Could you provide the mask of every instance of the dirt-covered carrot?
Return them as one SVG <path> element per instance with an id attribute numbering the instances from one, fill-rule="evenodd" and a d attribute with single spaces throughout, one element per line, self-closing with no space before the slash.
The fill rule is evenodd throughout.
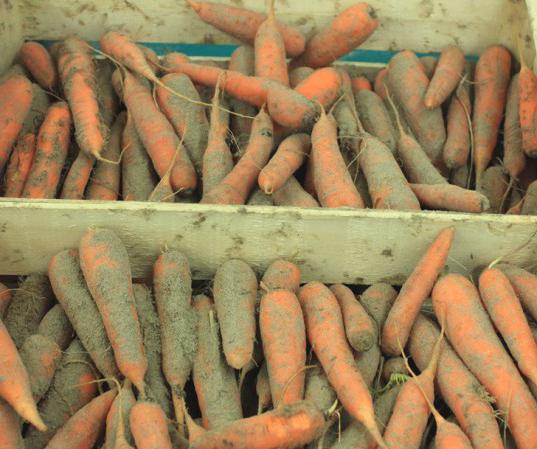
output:
<path id="1" fill-rule="evenodd" d="M 429 79 L 431 79 L 435 71 L 436 67 L 438 63 L 438 58 L 437 58 L 433 56 L 424 56 L 419 58 L 421 64 L 423 68 L 425 73 Z"/>
<path id="2" fill-rule="evenodd" d="M 215 204 L 244 204 L 247 200 L 250 193 L 256 183 L 260 172 L 267 163 L 273 146 L 273 125 L 271 119 L 264 109 L 261 109 L 253 122 L 250 139 L 245 153 L 235 166 L 225 177 L 222 181 L 208 192 L 202 199 L 202 203 Z"/>
<path id="3" fill-rule="evenodd" d="M 50 309 L 40 322 L 37 332 L 40 335 L 48 338 L 56 344 L 63 352 L 69 345 L 73 338 L 74 331 L 70 321 L 65 312 L 60 304 L 56 304 Z"/>
<path id="4" fill-rule="evenodd" d="M 77 156 L 71 165 L 64 180 L 60 197 L 62 199 L 69 199 L 78 200 L 83 199 L 87 185 L 91 176 L 95 162 L 95 158 L 94 157 L 79 149 Z"/>
<path id="5" fill-rule="evenodd" d="M 119 98 L 115 91 L 112 80 L 112 76 L 116 69 L 116 65 L 111 61 L 106 59 L 95 60 L 96 72 L 96 80 L 99 106 L 103 120 L 103 121 L 107 127 L 111 127 L 119 110 Z"/>
<path id="6" fill-rule="evenodd" d="M 451 45 L 444 48 L 441 53 L 432 76 L 424 98 L 424 103 L 427 108 L 433 109 L 443 104 L 459 84 L 464 70 L 465 60 L 463 51 L 455 45 Z"/>
<path id="7" fill-rule="evenodd" d="M 358 113 L 355 105 L 350 76 L 346 70 L 337 68 L 341 79 L 341 93 L 342 97 L 333 108 L 333 114 L 338 126 L 338 141 L 347 166 L 350 166 L 351 158 L 353 163 L 356 162 L 355 167 L 358 168 L 358 156 L 360 143 L 359 136 L 360 129 L 356 118 Z M 355 175 L 351 171 L 351 176 Z"/>
<path id="8" fill-rule="evenodd" d="M 101 316 L 97 307 L 88 289 L 80 267 L 78 253 L 76 249 L 62 251 L 54 256 L 49 263 L 48 273 L 54 293 L 70 321 L 79 339 L 100 372 L 109 379 L 118 375 L 118 371 Z"/>
<path id="9" fill-rule="evenodd" d="M 526 164 L 526 157 L 522 148 L 522 135 L 520 123 L 519 106 L 519 74 L 515 74 L 511 79 L 508 90 L 505 111 L 504 131 L 503 150 L 503 165 L 512 178 L 518 178 Z"/>
<path id="10" fill-rule="evenodd" d="M 19 75 L 27 77 L 29 75 L 27 71 L 21 64 L 15 63 L 1 74 L 0 77 L 0 83 L 2 83 L 8 79 L 14 76 Z"/>
<path id="11" fill-rule="evenodd" d="M 162 67 L 166 70 L 170 70 L 175 66 L 179 64 L 187 63 L 190 61 L 187 55 L 182 53 L 174 52 L 170 52 L 163 56 L 161 61 Z"/>
<path id="12" fill-rule="evenodd" d="M 374 11 L 371 6 L 366 3 L 359 3 L 341 11 L 330 24 L 321 30 L 308 40 L 304 53 L 296 59 L 292 61 L 292 68 L 303 65 L 313 67 L 323 67 L 329 65 L 342 56 L 350 52 L 367 40 L 379 25 Z"/>
<path id="13" fill-rule="evenodd" d="M 398 375 L 402 374 L 408 376 L 408 371 L 405 364 L 403 357 L 399 356 L 397 357 L 385 358 L 382 369 L 382 379 L 387 383 L 389 382 L 393 375 Z"/>
<path id="14" fill-rule="evenodd" d="M 49 53 L 45 47 L 36 42 L 28 41 L 23 44 L 19 52 L 19 57 L 20 61 L 38 83 L 42 87 L 50 91 L 54 90 L 58 81 L 58 76 L 55 65 Z"/>
<path id="15" fill-rule="evenodd" d="M 305 318 L 308 339 L 327 375 L 328 379 L 335 390 L 342 404 L 350 415 L 362 423 L 369 431 L 379 446 L 385 448 L 386 446 L 378 429 L 374 416 L 373 404 L 370 394 L 364 381 L 354 362 L 352 352 L 346 340 L 341 312 L 337 300 L 329 289 L 321 283 L 311 282 L 302 287 L 299 293 L 299 298 Z"/>
<path id="16" fill-rule="evenodd" d="M 490 213 L 499 213 L 503 212 L 502 208 L 506 208 L 505 199 L 509 185 L 509 179 L 503 167 L 498 165 L 499 166 L 492 166 L 486 169 L 482 175 L 480 187 L 477 190 L 485 196 L 486 196 L 490 204 Z"/>
<path id="17" fill-rule="evenodd" d="M 490 203 L 487 197 L 478 192 L 459 187 L 455 185 L 445 183 L 443 184 L 409 184 L 423 208 L 434 210 L 443 210 L 472 213 L 480 213 L 490 210 Z"/>
<path id="18" fill-rule="evenodd" d="M 439 320 L 446 326 L 446 335 L 456 351 L 466 365 L 496 400 L 497 407 L 504 415 L 518 447 L 522 449 L 531 449 L 537 439 L 537 404 L 514 364 L 496 334 L 492 324 L 483 307 L 476 287 L 462 275 L 450 274 L 437 281 L 432 294 L 434 311 Z"/>
<path id="19" fill-rule="evenodd" d="M 165 414 L 162 409 L 158 404 L 149 402 L 138 402 L 132 407 L 130 415 L 130 426 L 137 449 L 172 449 L 172 444 L 167 426 L 167 419 Z"/>
<path id="20" fill-rule="evenodd" d="M 270 194 L 282 187 L 293 173 L 300 168 L 311 149 L 311 138 L 306 134 L 300 133 L 291 135 L 282 141 L 273 157 L 263 169 L 259 175 L 258 182 L 260 186 L 266 193 Z"/>
<path id="21" fill-rule="evenodd" d="M 261 282 L 263 287 L 269 290 L 282 289 L 291 291 L 296 293 L 298 291 L 300 284 L 301 272 L 299 268 L 293 263 L 282 259 L 278 259 L 269 265 L 264 274 Z"/>
<path id="22" fill-rule="evenodd" d="M 106 437 L 104 445 L 104 449 L 127 449 L 129 444 L 132 443 L 132 435 L 130 429 L 129 418 L 132 407 L 137 403 L 130 385 L 124 385 L 119 391 L 112 404 L 106 417 Z"/>
<path id="23" fill-rule="evenodd" d="M 488 268 L 482 272 L 479 278 L 479 289 L 482 301 L 495 327 L 499 332 L 517 363 L 520 371 L 534 383 L 537 383 L 537 346 L 519 300 L 507 276 L 500 270 L 496 268 Z"/>
<path id="24" fill-rule="evenodd" d="M 328 109 L 337 99 L 342 86 L 342 80 L 340 71 L 331 67 L 325 67 L 314 71 L 311 75 L 306 78 L 296 86 L 294 90 L 302 95 L 309 100 L 318 103 L 326 109 Z M 350 77 L 349 79 L 349 89 L 350 87 Z"/>
<path id="25" fill-rule="evenodd" d="M 532 316 L 534 320 L 537 320 L 537 277 L 528 271 L 513 265 L 502 264 L 498 266 L 508 277 L 513 287 L 525 310 Z"/>
<path id="26" fill-rule="evenodd" d="M 136 387 L 144 398 L 145 395 L 144 375 L 147 369 L 147 364 L 135 303 L 132 285 L 132 278 L 129 259 L 126 249 L 120 239 L 114 232 L 104 229 L 90 229 L 83 236 L 79 245 L 79 251 L 80 265 L 89 290 L 97 306 L 102 317 L 105 329 L 113 349 L 118 368 Z"/>
<path id="27" fill-rule="evenodd" d="M 222 31 L 248 44 L 253 45 L 257 31 L 261 25 L 266 19 L 266 15 L 238 7 L 217 3 L 193 0 L 189 0 L 190 5 L 202 20 Z M 281 23 L 277 23 L 278 29 L 283 38 L 286 52 L 289 57 L 294 57 L 300 55 L 305 50 L 305 38 L 301 32 L 295 28 Z"/>
<path id="28" fill-rule="evenodd" d="M 13 296 L 10 289 L 5 285 L 1 283 L 0 284 L 0 319 L 3 319 L 6 312 L 12 300 Z"/>
<path id="29" fill-rule="evenodd" d="M 263 192 L 261 189 L 258 188 L 253 191 L 248 200 L 247 205 L 258 206 L 273 206 L 274 202 L 272 196 Z"/>
<path id="30" fill-rule="evenodd" d="M 23 190 L 22 197 L 27 198 L 54 198 L 57 192 L 64 163 L 67 157 L 71 132 L 71 115 L 68 104 L 64 102 L 59 102 L 52 105 L 49 109 L 46 117 L 39 131 L 37 138 L 34 159 Z"/>
<path id="31" fill-rule="evenodd" d="M 159 58 L 156 52 L 152 49 L 148 47 L 142 45 L 138 45 L 138 46 L 144 55 L 148 64 L 149 64 L 152 69 L 156 75 L 159 75 L 161 71 L 161 66 Z"/>
<path id="32" fill-rule="evenodd" d="M 33 96 L 31 83 L 25 76 L 19 75 L 15 75 L 0 83 L 0 124 L 1 122 L 0 131 L 0 169 L 3 169 L 9 158 L 13 146 L 23 126 L 24 121 L 30 110 Z"/>
<path id="33" fill-rule="evenodd" d="M 353 91 L 355 94 L 360 91 L 365 90 L 373 91 L 371 90 L 373 90 L 371 82 L 369 79 L 364 76 L 358 76 L 352 78 L 351 83 Z"/>
<path id="34" fill-rule="evenodd" d="M 0 428 L 2 428 L 2 432 L 0 434 L 0 447 L 7 449 L 25 449 L 24 442 L 20 430 L 20 419 L 16 413 L 10 405 L 1 399 L 0 400 Z"/>
<path id="35" fill-rule="evenodd" d="M 268 111 L 273 120 L 281 126 L 293 129 L 297 129 L 308 128 L 312 126 L 318 114 L 316 104 L 305 96 L 293 89 L 288 88 L 278 83 L 272 83 L 268 88 L 266 100 Z"/>
<path id="36" fill-rule="evenodd" d="M 5 186 L 4 197 L 19 198 L 22 193 L 33 162 L 36 148 L 36 137 L 34 133 L 29 133 L 18 140 L 17 144 L 13 150 L 6 170 L 5 179 Z"/>
<path id="37" fill-rule="evenodd" d="M 521 145 L 524 153 L 530 157 L 535 157 L 537 154 L 537 132 L 535 124 L 537 117 L 537 103 L 535 99 L 537 92 L 537 77 L 531 68 L 527 66 L 521 51 L 520 52 L 520 60 L 521 68 L 518 77 L 519 109 L 519 115 L 521 135 Z"/>
<path id="38" fill-rule="evenodd" d="M 364 309 L 362 305 L 358 302 L 352 290 L 342 284 L 335 284 L 329 288 L 335 296 L 340 306 L 343 318 L 347 339 L 355 351 L 362 352 L 368 350 L 375 342 L 374 338 L 375 334 L 375 324 Z"/>
<path id="39" fill-rule="evenodd" d="M 24 121 L 22 129 L 18 138 L 24 137 L 27 133 L 37 134 L 38 131 L 43 121 L 50 106 L 50 101 L 49 96 L 46 91 L 41 88 L 38 84 L 32 82 L 32 103 L 29 111 Z"/>
<path id="40" fill-rule="evenodd" d="M 258 414 L 260 414 L 271 405 L 272 399 L 270 388 L 270 380 L 269 382 L 267 364 L 264 360 L 257 374 L 256 381 L 256 392 L 258 399 Z"/>
<path id="41" fill-rule="evenodd" d="M 375 343 L 367 350 L 362 352 L 358 352 L 354 351 L 354 356 L 355 364 L 359 371 L 365 383 L 368 388 L 374 388 L 374 383 L 377 377 L 378 370 L 380 366 L 382 355 L 379 343 L 379 331 L 375 325 L 373 338 Z"/>
<path id="42" fill-rule="evenodd" d="M 273 193 L 274 204 L 278 206 L 283 206 L 307 208 L 316 208 L 320 206 L 316 199 L 305 190 L 304 189 L 294 176 L 291 176 L 281 188 Z"/>
<path id="43" fill-rule="evenodd" d="M 381 98 L 374 92 L 362 89 L 354 94 L 356 108 L 363 126 L 366 131 L 375 136 L 385 144 L 395 154 L 397 141 L 397 134 L 387 109 Z"/>
<path id="44" fill-rule="evenodd" d="M 294 69 L 290 70 L 289 74 L 290 86 L 292 88 L 294 88 L 307 78 L 316 70 L 310 67 L 302 66 Z"/>
<path id="45" fill-rule="evenodd" d="M 475 94 L 473 114 L 474 155 L 477 187 L 481 187 L 482 175 L 490 162 L 497 142 L 498 132 L 502 118 L 506 100 L 511 68 L 511 55 L 506 48 L 499 46 L 491 46 L 480 57 L 477 63 L 475 71 Z"/>
<path id="46" fill-rule="evenodd" d="M 378 328 L 382 329 L 391 307 L 397 296 L 397 293 L 391 285 L 384 283 L 376 283 L 366 289 L 359 298 L 359 300 L 366 310 L 376 323 Z"/>

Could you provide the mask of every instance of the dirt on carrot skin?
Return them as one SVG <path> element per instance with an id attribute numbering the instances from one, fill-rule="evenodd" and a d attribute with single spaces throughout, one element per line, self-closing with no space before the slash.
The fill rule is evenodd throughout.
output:
<path id="1" fill-rule="evenodd" d="M 378 283 L 371 286 L 363 292 L 359 299 L 360 302 L 369 314 L 375 321 L 378 325 L 378 329 L 382 329 L 382 328 L 390 310 L 397 296 L 396 290 L 390 285 L 386 283 Z"/>
<path id="2" fill-rule="evenodd" d="M 50 104 L 49 98 L 46 92 L 37 84 L 33 82 L 32 87 L 32 103 L 29 111 L 26 117 L 22 128 L 19 135 L 23 136 L 28 133 L 37 133 L 44 119 Z"/>
<path id="3" fill-rule="evenodd" d="M 47 337 L 58 345 L 62 351 L 68 347 L 72 340 L 74 331 L 70 321 L 65 312 L 60 304 L 55 304 L 44 317 L 39 325 L 37 332 L 41 335 Z"/>

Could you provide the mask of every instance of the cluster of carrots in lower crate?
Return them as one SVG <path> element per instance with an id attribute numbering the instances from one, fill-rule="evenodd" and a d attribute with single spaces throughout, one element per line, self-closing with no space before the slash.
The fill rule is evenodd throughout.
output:
<path id="1" fill-rule="evenodd" d="M 521 58 L 521 72 L 511 78 L 512 56 L 505 47 L 491 46 L 481 55 L 474 69 L 456 45 L 443 49 L 438 59 L 430 57 L 419 58 L 409 50 L 396 54 L 385 69 L 379 71 L 373 84 L 351 67 L 330 65 L 365 41 L 380 24 L 373 9 L 364 2 L 349 7 L 307 41 L 298 29 L 277 22 L 273 4 L 268 15 L 217 3 L 188 0 L 201 19 L 245 43 L 232 54 L 227 70 L 215 64 L 190 62 L 184 54 L 170 53 L 160 59 L 149 49 L 138 45 L 124 34 L 109 31 L 100 38 L 102 60 L 94 60 L 90 45 L 74 35 L 53 46 L 49 52 L 37 42 L 24 43 L 18 65 L 11 69 L 0 86 L 1 121 L 0 168 L 7 166 L 3 190 L 6 197 L 199 202 L 214 204 L 256 204 L 307 207 L 340 207 L 415 210 L 424 209 L 525 214 L 537 212 L 537 166 L 532 158 L 537 155 L 537 77 Z M 48 105 L 53 96 L 62 100 Z M 72 123 L 76 143 L 71 141 Z"/>
<path id="2" fill-rule="evenodd" d="M 453 227 L 442 230 L 427 249 L 399 292 L 386 283 L 374 284 L 358 295 L 346 285 L 311 282 L 301 286 L 301 272 L 295 264 L 280 259 L 270 264 L 259 282 L 254 270 L 241 259 L 228 260 L 218 268 L 211 284 L 193 285 L 188 259 L 178 250 L 167 249 L 154 261 L 151 290 L 144 284 L 133 284 L 128 254 L 119 236 L 107 229 L 90 229 L 83 235 L 78 248 L 60 252 L 51 259 L 47 275 L 29 275 L 13 293 L 3 288 L 0 300 L 0 448 L 55 449 L 129 448 L 148 449 L 190 448 L 194 449 L 363 448 L 419 448 L 430 443 L 437 449 L 502 449 L 507 434 L 519 449 L 534 449 L 537 441 L 537 329 L 533 320 L 537 320 L 537 277 L 526 270 L 503 263 L 482 269 L 475 284 L 460 274 L 442 274 L 455 234 Z"/>

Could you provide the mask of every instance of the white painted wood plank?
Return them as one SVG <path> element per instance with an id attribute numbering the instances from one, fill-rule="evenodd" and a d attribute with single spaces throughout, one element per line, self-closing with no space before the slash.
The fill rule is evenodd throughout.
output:
<path id="1" fill-rule="evenodd" d="M 510 255 L 507 259 L 523 265 L 535 264 L 537 250 L 537 237 L 522 249 L 518 250 L 537 231 L 537 217 L 476 215 L 430 212 L 417 213 L 388 211 L 335 210 L 278 208 L 135 203 L 122 202 L 28 201 L 0 200 L 0 275 L 24 274 L 46 270 L 50 257 L 62 249 L 76 247 L 82 234 L 91 226 L 111 228 L 119 234 L 129 251 L 135 277 L 149 276 L 152 264 L 163 247 L 179 248 L 189 256 L 195 279 L 211 279 L 218 265 L 229 258 L 242 258 L 261 272 L 274 259 L 281 257 L 293 260 L 301 267 L 304 281 L 317 279 L 326 282 L 344 282 L 354 284 L 368 284 L 382 280 L 397 284 L 403 282 L 436 234 L 446 226 L 456 226 L 456 235 L 448 266 L 449 270 L 468 274 L 477 266 L 489 263 L 499 256 Z"/>
<path id="2" fill-rule="evenodd" d="M 4 72 L 11 64 L 22 43 L 22 37 L 23 29 L 19 7 L 19 0 L 4 0 L 0 2 L 0 74 Z"/>

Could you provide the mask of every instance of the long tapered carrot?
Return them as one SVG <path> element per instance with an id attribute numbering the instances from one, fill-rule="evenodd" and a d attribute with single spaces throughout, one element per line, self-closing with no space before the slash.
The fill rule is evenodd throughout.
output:
<path id="1" fill-rule="evenodd" d="M 524 169 L 526 164 L 526 157 L 522 147 L 522 136 L 520 120 L 519 105 L 519 74 L 515 74 L 511 79 L 508 90 L 505 111 L 503 150 L 503 165 L 513 179 L 518 177 Z"/>
<path id="2" fill-rule="evenodd" d="M 78 154 L 68 171 L 63 184 L 60 196 L 61 199 L 69 199 L 78 200 L 83 199 L 87 185 L 91 176 L 95 161 L 94 157 L 79 149 Z"/>
<path id="3" fill-rule="evenodd" d="M 345 337 L 343 321 L 337 300 L 329 289 L 321 283 L 311 282 L 301 288 L 298 296 L 304 313 L 308 338 L 340 401 L 350 415 L 362 423 L 369 431 L 379 446 L 383 448 L 387 447 L 384 442 L 375 421 L 372 398 L 363 379 L 354 362 L 354 358 Z"/>
<path id="4" fill-rule="evenodd" d="M 488 268 L 482 272 L 479 278 L 479 289 L 483 303 L 496 328 L 502 336 L 518 366 L 520 371 L 533 382 L 537 384 L 537 344 L 534 339 L 518 298 L 507 276 L 497 268 Z"/>
<path id="5" fill-rule="evenodd" d="M 435 210 L 446 210 L 459 212 L 476 213 L 481 213 L 490 209 L 490 202 L 487 197 L 479 192 L 459 187 L 455 185 L 445 183 L 443 184 L 410 184 L 410 186 L 423 208 Z"/>
<path id="6" fill-rule="evenodd" d="M 497 142 L 498 132 L 502 118 L 506 100 L 511 66 L 511 56 L 506 48 L 499 46 L 491 46 L 480 57 L 477 63 L 475 71 L 475 94 L 473 114 L 474 155 L 477 187 L 480 188 L 482 176 L 492 158 L 493 152 Z"/>
<path id="7" fill-rule="evenodd" d="M 29 133 L 19 139 L 19 140 L 11 155 L 5 176 L 5 189 L 4 196 L 14 198 L 20 197 L 22 193 L 33 162 L 36 148 L 36 137 L 34 133 Z"/>
<path id="8" fill-rule="evenodd" d="M 284 206 L 306 208 L 318 208 L 320 206 L 316 199 L 305 190 L 298 181 L 295 176 L 291 176 L 283 186 L 278 190 L 274 192 L 272 196 L 274 201 L 274 204 L 278 206 Z"/>
<path id="9" fill-rule="evenodd" d="M 525 310 L 532 316 L 534 320 L 537 320 L 537 277 L 528 271 L 513 265 L 502 264 L 498 266 L 508 277 L 513 287 Z"/>
<path id="10" fill-rule="evenodd" d="M 418 263 L 404 284 L 388 315 L 382 331 L 382 347 L 384 352 L 393 355 L 399 355 L 401 350 L 405 346 L 413 324 L 425 299 L 429 296 L 438 276 L 444 268 L 455 234 L 455 230 L 452 226 L 441 231 L 436 237 Z"/>
<path id="11" fill-rule="evenodd" d="M 496 401 L 497 407 L 504 415 L 519 449 L 532 449 L 537 438 L 537 404 L 514 364 L 496 334 L 491 322 L 482 305 L 476 287 L 462 275 L 449 274 L 438 281 L 433 290 L 432 296 L 434 311 L 440 322 L 444 323 L 447 337 L 460 357 Z"/>
<path id="12" fill-rule="evenodd" d="M 167 419 L 161 407 L 157 404 L 149 402 L 139 402 L 132 407 L 130 415 L 130 425 L 137 449 L 172 449 L 172 444 L 167 425 Z"/>
<path id="13" fill-rule="evenodd" d="M 465 61 L 463 51 L 458 47 L 454 45 L 450 45 L 442 50 L 433 75 L 431 79 L 425 95 L 424 102 L 426 107 L 432 109 L 440 106 L 458 86 L 463 73 Z"/>
<path id="14" fill-rule="evenodd" d="M 25 184 L 22 197 L 27 198 L 53 198 L 56 196 L 64 163 L 67 157 L 71 132 L 71 115 L 68 104 L 64 102 L 58 102 L 51 106 L 37 136 L 36 149 L 33 164 Z"/>
<path id="15" fill-rule="evenodd" d="M 103 320 L 104 326 L 112 346 L 118 367 L 123 374 L 135 385 L 144 398 L 145 394 L 144 378 L 147 368 L 147 360 L 145 356 L 140 328 L 133 293 L 131 269 L 127 252 L 122 242 L 114 232 L 104 229 L 90 229 L 83 236 L 79 245 L 80 265 L 89 290 L 93 296 Z"/>
<path id="16" fill-rule="evenodd" d="M 0 399 L 0 427 L 2 431 L 0 434 L 0 447 L 7 449 L 24 449 L 25 447 L 23 439 L 20 430 L 20 419 L 16 413 L 8 403 Z"/>
<path id="17" fill-rule="evenodd" d="M 50 91 L 54 89 L 58 81 L 58 76 L 55 64 L 46 48 L 40 44 L 36 42 L 29 41 L 24 43 L 21 47 L 19 54 L 20 61 L 31 74 L 34 79 L 38 82 L 41 87 Z"/>

